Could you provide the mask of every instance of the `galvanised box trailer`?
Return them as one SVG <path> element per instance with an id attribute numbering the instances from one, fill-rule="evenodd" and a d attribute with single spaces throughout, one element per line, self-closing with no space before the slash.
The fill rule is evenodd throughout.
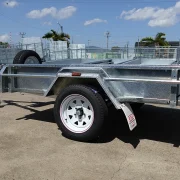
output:
<path id="1" fill-rule="evenodd" d="M 139 106 L 139 107 L 145 103 L 164 104 L 173 108 L 180 105 L 180 91 L 179 87 L 180 81 L 179 48 L 177 51 L 177 57 L 174 59 L 169 58 L 163 59 L 154 59 L 136 58 L 129 60 L 119 60 L 116 64 L 111 60 L 100 60 L 96 61 L 92 60 L 77 60 L 75 61 L 67 60 L 60 63 L 56 62 L 56 64 L 51 63 L 43 64 L 16 64 L 2 65 L 0 72 L 0 92 L 25 92 L 55 98 L 54 115 L 57 124 L 65 136 L 72 139 L 80 141 L 88 141 L 97 137 L 100 133 L 108 113 L 108 108 L 111 103 L 117 110 L 122 110 L 126 117 L 130 130 L 133 130 L 137 125 L 136 119 L 131 106 Z M 109 122 L 111 119 L 107 119 Z"/>

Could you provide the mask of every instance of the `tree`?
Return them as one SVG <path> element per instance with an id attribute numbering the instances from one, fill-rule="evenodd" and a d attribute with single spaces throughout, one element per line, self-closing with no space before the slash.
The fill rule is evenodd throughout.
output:
<path id="1" fill-rule="evenodd" d="M 42 38 L 47 39 L 53 39 L 53 41 L 60 41 L 58 40 L 63 41 L 67 41 L 69 47 L 70 41 L 69 43 L 70 37 L 70 35 L 65 33 L 59 33 L 54 30 L 51 30 L 51 31 L 45 34 Z"/>
<path id="2" fill-rule="evenodd" d="M 155 38 L 149 37 L 141 38 L 143 39 L 139 42 L 143 43 L 144 46 L 169 46 L 169 44 L 166 40 L 166 36 L 165 38 L 166 34 L 161 32 L 159 34 L 158 32 Z"/>
<path id="3" fill-rule="evenodd" d="M 0 40 L 0 46 L 2 46 L 6 48 L 10 45 L 9 44 L 8 42 L 1 42 Z"/>

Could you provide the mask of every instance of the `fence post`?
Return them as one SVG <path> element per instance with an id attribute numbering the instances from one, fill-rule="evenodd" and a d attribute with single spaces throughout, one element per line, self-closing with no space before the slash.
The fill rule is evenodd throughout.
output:
<path id="1" fill-rule="evenodd" d="M 36 53 L 36 44 L 34 42 L 34 48 Z"/>
<path id="2" fill-rule="evenodd" d="M 8 64 L 8 60 L 7 49 L 5 49 L 5 54 L 7 62 Z"/>
<path id="3" fill-rule="evenodd" d="M 177 57 L 176 55 L 177 64 L 179 64 L 180 56 L 180 47 L 178 47 L 177 50 Z"/>

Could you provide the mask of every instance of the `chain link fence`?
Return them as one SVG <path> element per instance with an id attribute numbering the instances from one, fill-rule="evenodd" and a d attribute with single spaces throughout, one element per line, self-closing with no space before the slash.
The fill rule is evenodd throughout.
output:
<path id="1" fill-rule="evenodd" d="M 0 46 L 0 64 L 6 64 L 13 63 L 13 60 L 17 53 L 22 50 L 32 50 L 37 52 L 41 58 L 45 61 L 52 61 L 70 59 L 122 59 L 126 60 L 141 59 L 177 59 L 177 51 L 178 47 L 162 48 L 164 47 L 152 48 L 120 48 L 116 51 L 99 48 L 86 48 L 85 45 L 73 45 L 73 44 L 68 48 L 66 42 L 59 41 L 57 42 L 52 42 L 45 44 L 44 44 L 40 41 L 37 43 L 32 43 L 28 44 L 29 41 L 25 41 L 27 42 L 22 44 L 17 44 L 6 46 Z"/>

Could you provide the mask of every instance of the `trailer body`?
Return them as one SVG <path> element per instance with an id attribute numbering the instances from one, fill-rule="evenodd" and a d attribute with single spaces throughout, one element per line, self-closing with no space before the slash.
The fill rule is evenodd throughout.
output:
<path id="1" fill-rule="evenodd" d="M 104 99 L 105 103 L 109 101 L 114 105 L 116 109 L 122 109 L 124 112 L 128 121 L 131 131 L 136 125 L 135 117 L 129 104 L 134 103 L 146 103 L 163 104 L 168 105 L 173 108 L 180 105 L 180 91 L 179 87 L 180 81 L 180 71 L 179 60 L 178 58 L 174 60 L 171 59 L 161 60 L 137 59 L 124 61 L 120 59 L 119 63 L 114 64 L 112 60 L 101 61 L 84 63 L 48 64 L 42 64 L 6 65 L 2 65 L 0 73 L 0 92 L 24 92 L 62 99 L 61 94 L 65 93 L 67 87 L 70 86 L 75 85 L 74 89 L 72 88 L 67 90 L 74 92 L 79 87 L 86 91 L 86 87 L 88 87 L 90 93 L 94 93 L 94 98 L 98 92 Z M 86 119 L 83 103 L 81 109 L 79 104 L 77 109 L 76 107 L 75 121 L 77 117 L 79 123 L 81 123 L 83 118 Z M 79 135 L 85 132 L 74 131 L 78 128 L 76 127 L 75 130 L 70 131 L 70 137 L 77 140 L 83 140 Z M 72 107 L 68 104 L 73 102 L 73 97 L 67 96 L 60 102 L 72 110 Z M 87 134 L 85 140 L 92 139 L 88 132 L 92 124 L 90 124 L 86 130 Z M 58 108 L 63 109 L 57 101 L 55 107 L 58 106 L 56 114 L 62 119 L 62 114 L 58 114 Z M 72 128 L 63 123 L 64 124 L 59 123 L 59 126 L 67 129 Z M 80 102 L 84 101 L 81 93 L 78 97 Z M 89 102 L 88 109 L 91 105 L 91 100 L 88 101 L 88 95 L 87 98 L 87 105 Z M 94 116 L 96 115 L 87 110 L 90 114 L 89 116 Z M 92 105 L 92 112 L 94 112 L 94 109 Z M 71 95 L 73 96 L 77 93 L 73 93 Z M 66 98 L 69 98 L 67 103 Z M 132 121 L 134 124 L 131 126 Z M 78 126 L 77 122 L 75 126 Z M 103 101 L 102 103 L 104 107 Z M 66 122 L 67 118 L 65 118 Z"/>
<path id="2" fill-rule="evenodd" d="M 118 110 L 118 103 L 125 102 L 157 103 L 170 105 L 173 106 L 179 105 L 179 97 L 180 93 L 179 86 L 180 82 L 179 80 L 179 76 L 180 65 L 149 66 L 129 65 L 116 65 L 112 64 L 106 65 L 89 65 L 91 64 L 83 65 L 77 65 L 72 65 L 7 65 L 2 67 L 0 74 L 0 92 L 25 92 L 47 96 L 57 95 L 56 88 L 62 88 L 73 83 L 78 84 L 80 83 L 87 84 L 92 81 L 92 83 L 98 83 L 100 86 L 106 93 L 109 98 Z M 78 76 L 73 76 L 72 72 L 78 72 L 82 74 Z"/>

